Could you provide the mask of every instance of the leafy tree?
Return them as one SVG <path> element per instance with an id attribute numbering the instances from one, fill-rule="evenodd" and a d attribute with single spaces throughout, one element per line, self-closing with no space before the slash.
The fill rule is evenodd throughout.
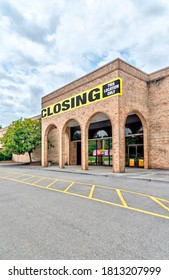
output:
<path id="1" fill-rule="evenodd" d="M 2 127 L 2 125 L 0 125 L 0 130 Z"/>
<path id="2" fill-rule="evenodd" d="M 21 120 L 14 121 L 8 128 L 8 129 L 4 135 L 1 139 L 1 141 L 3 145 L 3 150 L 6 155 L 13 153 L 19 155 L 28 152 L 30 160 L 31 163 L 32 161 L 31 154 L 34 150 L 35 148 L 40 146 L 41 144 L 41 126 L 40 121 L 29 119 L 19 119 Z"/>

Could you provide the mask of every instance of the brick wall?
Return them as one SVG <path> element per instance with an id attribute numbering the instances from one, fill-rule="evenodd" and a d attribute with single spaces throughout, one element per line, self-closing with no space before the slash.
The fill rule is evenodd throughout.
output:
<path id="1" fill-rule="evenodd" d="M 150 114 L 149 125 L 150 123 L 149 130 L 149 164 L 150 168 L 162 168 L 169 169 L 169 76 L 165 77 L 157 77 L 149 83 L 149 102 Z"/>

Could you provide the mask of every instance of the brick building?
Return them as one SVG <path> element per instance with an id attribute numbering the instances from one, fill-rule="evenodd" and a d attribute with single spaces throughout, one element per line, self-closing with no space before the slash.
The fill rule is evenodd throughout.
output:
<path id="1" fill-rule="evenodd" d="M 42 98 L 42 151 L 41 160 L 43 166 L 48 166 L 49 162 L 57 164 L 62 168 L 66 165 L 80 165 L 83 170 L 90 168 L 90 165 L 97 165 L 112 166 L 112 172 L 124 172 L 126 166 L 142 168 L 152 168 L 169 169 L 169 67 L 155 72 L 151 74 L 147 74 L 119 59 L 117 59 L 112 62 L 73 82 L 47 95 Z M 27 162 L 29 157 L 25 154 L 24 156 L 13 155 L 13 160 L 19 162 Z M 40 160 L 40 150 L 34 152 L 33 157 L 34 161 Z M 0 129 L 0 138 L 6 132 L 7 128 Z M 35 120 L 41 117 L 36 115 Z"/>
<path id="2" fill-rule="evenodd" d="M 81 165 L 82 170 L 86 170 L 91 165 L 99 165 L 112 166 L 113 172 L 125 172 L 125 166 L 131 166 L 149 168 L 158 168 L 169 169 L 169 67 L 150 74 L 147 74 L 140 70 L 119 59 L 117 59 L 112 62 L 73 82 L 47 95 L 42 98 L 42 165 L 47 166 L 49 161 L 58 164 L 62 169 L 66 165 Z"/>

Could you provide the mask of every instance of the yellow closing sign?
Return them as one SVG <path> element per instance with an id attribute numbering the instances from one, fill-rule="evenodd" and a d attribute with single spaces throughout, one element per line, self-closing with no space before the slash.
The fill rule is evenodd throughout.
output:
<path id="1" fill-rule="evenodd" d="M 118 95 L 122 95 L 122 79 L 118 77 L 118 78 L 103 84 L 101 84 L 95 87 L 96 88 L 89 89 L 81 93 L 75 95 L 51 105 L 45 108 L 43 108 L 41 113 L 42 119 L 57 115 L 58 114 L 66 112 L 87 105 L 103 100 L 110 97 Z"/>

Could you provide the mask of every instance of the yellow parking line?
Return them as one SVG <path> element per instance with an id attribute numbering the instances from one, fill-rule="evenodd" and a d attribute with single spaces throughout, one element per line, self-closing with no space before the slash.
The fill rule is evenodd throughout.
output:
<path id="1" fill-rule="evenodd" d="M 0 173 L 3 174 L 5 173 L 8 174 L 19 174 L 16 172 L 9 171 L 11 172 L 7 171 L 3 171 L 3 172 Z"/>
<path id="2" fill-rule="evenodd" d="M 141 196 L 148 197 L 149 197 L 150 199 L 151 195 L 141 193 L 128 190 L 118 188 L 110 187 L 106 186 L 96 185 L 96 187 L 101 188 L 113 190 L 117 190 L 117 189 L 123 192 L 124 192 L 132 194 Z M 169 200 L 164 199 L 157 197 L 156 196 L 157 199 L 165 202 L 169 203 Z"/>
<path id="3" fill-rule="evenodd" d="M 58 181 L 58 179 L 57 179 L 53 181 L 48 185 L 45 187 L 48 188 L 54 184 L 54 183 Z"/>
<path id="4" fill-rule="evenodd" d="M 152 196 L 147 194 L 146 194 L 132 191 L 123 189 L 117 188 L 106 186 L 98 185 L 94 185 L 99 188 L 111 189 L 116 191 L 118 189 L 123 192 L 125 192 L 138 195 L 148 197 Z M 21 175 L 19 175 L 19 177 L 23 175 L 33 176 L 34 177 L 47 179 L 51 179 L 51 177 L 44 177 L 37 175 L 31 175 L 28 173 L 24 173 Z M 78 184 L 86 185 L 87 186 L 91 186 L 92 188 L 92 184 L 81 182 L 75 182 Z M 167 200 L 157 197 L 158 200 L 163 201 L 169 203 L 169 200 Z M 70 183 L 73 181 L 67 180 L 58 179 L 60 180 L 58 181 L 65 182 L 70 182 Z M 19 172 L 13 172 L 3 171 L 9 174 L 16 174 Z M 38 181 L 34 182 L 35 183 Z"/>
<path id="5" fill-rule="evenodd" d="M 169 203 L 169 200 L 164 199 L 155 197 L 158 199 L 158 200 Z"/>
<path id="6" fill-rule="evenodd" d="M 19 177 L 14 177 L 17 178 L 15 179 L 20 178 L 20 181 L 21 179 L 24 183 L 24 179 L 25 180 L 32 178 L 32 176 L 27 176 L 29 175 L 26 176 L 25 174 L 22 179 L 22 177 L 21 178 Z"/>
<path id="7" fill-rule="evenodd" d="M 95 188 L 95 185 L 92 185 L 91 190 L 90 188 L 89 198 L 92 198 Z"/>
<path id="8" fill-rule="evenodd" d="M 33 182 L 31 183 L 34 184 L 35 184 L 39 182 L 44 179 L 46 178 L 44 177 L 40 177 L 42 178 L 37 180 Z"/>
<path id="9" fill-rule="evenodd" d="M 75 182 L 73 182 L 62 192 L 67 192 L 72 186 Z"/>
<path id="10" fill-rule="evenodd" d="M 168 219 L 169 219 L 169 216 L 162 215 L 157 213 L 155 213 L 140 209 L 131 207 L 128 206 L 123 197 L 121 193 L 121 191 L 138 195 L 142 195 L 150 198 L 160 205 L 162 207 L 168 211 L 169 211 L 169 208 L 160 201 L 162 201 L 169 202 L 169 201 L 164 199 L 155 197 L 148 195 L 137 193 L 135 192 L 118 189 L 113 188 L 104 186 L 105 187 L 101 186 L 95 185 L 95 187 L 101 187 L 109 189 L 115 189 L 117 193 L 121 199 L 120 200 L 122 203 L 122 205 L 107 201 L 91 197 L 88 197 L 91 196 L 92 196 L 92 190 L 90 190 L 90 194 L 88 195 L 90 196 L 86 196 L 74 193 L 68 192 L 68 191 L 75 182 L 69 181 L 66 182 L 72 182 L 64 191 L 55 189 L 50 187 L 55 181 L 54 181 L 47 186 L 36 185 L 35 182 L 38 182 L 48 177 L 41 177 L 42 178 L 38 180 L 33 183 L 25 182 L 23 181 L 10 178 L 6 178 L 4 179 L 9 180 L 17 182 L 31 186 L 33 186 L 54 191 L 56 192 L 65 193 L 71 195 L 88 199 L 110 205 L 116 206 L 127 209 L 150 215 L 157 217 Z M 56 181 L 67 181 L 65 180 L 61 180 L 57 179 Z M 89 185 L 93 186 L 93 192 L 94 190 L 94 185 L 91 184 Z M 35 175 L 32 177 L 40 177 Z M 1 176 L 0 176 L 0 178 L 5 178 Z M 83 183 L 81 183 L 85 185 L 87 184 Z"/>
<path id="11" fill-rule="evenodd" d="M 9 178 L 7 176 L 15 175 L 11 172 L 9 172 L 9 173 L 1 175 L 3 178 Z"/>
<path id="12" fill-rule="evenodd" d="M 127 206 L 126 208 L 124 205 L 118 204 L 112 202 L 106 201 L 100 199 L 94 198 L 93 197 L 89 199 L 95 201 L 102 203 L 119 207 L 135 211 L 146 214 L 161 218 L 168 219 L 169 221 L 169 216 L 167 216 L 151 212 L 135 208 Z M 75 196 L 87 199 L 90 197 L 82 195 L 65 191 L 60 190 L 51 188 L 51 187 L 46 188 L 45 186 L 35 185 L 28 182 L 25 182 L 13 179 L 8 179 L 6 180 L 10 180 L 24 184 L 26 184 L 30 186 L 36 187 L 53 191 L 62 193 L 66 193 L 66 194 Z M 67 189 L 68 189 L 76 182 L 72 182 Z"/>
<path id="13" fill-rule="evenodd" d="M 14 179 L 10 177 L 16 175 L 14 174 L 8 174 L 2 177 L 10 180 L 11 178 L 12 180 Z M 19 174 L 21 175 L 17 175 L 15 178 L 23 177 L 25 175 L 21 174 L 23 175 Z M 9 177 L 8 178 L 8 176 L 9 176 Z"/>
<path id="14" fill-rule="evenodd" d="M 24 177 L 31 178 L 36 177 L 34 178 L 39 178 L 39 176 L 33 175 L 26 175 L 25 173 Z M 16 177 L 15 176 L 15 178 L 16 178 Z"/>
<path id="15" fill-rule="evenodd" d="M 9 172 L 5 171 L 4 172 L 8 174 L 6 175 L 15 175 L 20 174 L 14 178 L 19 178 L 19 177 L 24 176 L 27 177 L 25 176 L 33 177 L 42 178 L 42 176 L 36 175 L 32 175 L 28 173 L 23 173 L 21 174 L 17 172 Z M 0 176 L 1 178 L 1 174 Z"/>
<path id="16" fill-rule="evenodd" d="M 106 201 L 99 199 L 95 198 L 91 198 L 91 200 L 106 204 L 115 206 L 131 210 L 142 213 L 150 215 L 157 217 L 163 218 L 165 219 L 169 219 L 169 216 L 162 215 L 157 213 L 150 212 L 145 210 L 138 209 L 136 208 L 126 206 L 128 207 L 126 207 L 120 204 L 117 204 L 112 202 Z M 68 192 L 65 193 L 67 194 L 80 197 L 87 199 L 89 199 L 89 197 L 87 196 L 82 195 L 74 193 Z M 52 189 L 50 190 L 57 191 L 59 190 Z M 62 192 L 64 191 L 59 191 Z"/>
<path id="17" fill-rule="evenodd" d="M 169 211 L 169 208 L 157 199 L 157 198 L 150 196 L 150 198 L 162 207 L 166 210 Z"/>
<path id="18" fill-rule="evenodd" d="M 117 194 L 121 202 L 124 207 L 128 207 L 128 206 L 125 200 L 124 199 L 124 198 L 120 190 L 118 189 L 116 189 Z"/>

